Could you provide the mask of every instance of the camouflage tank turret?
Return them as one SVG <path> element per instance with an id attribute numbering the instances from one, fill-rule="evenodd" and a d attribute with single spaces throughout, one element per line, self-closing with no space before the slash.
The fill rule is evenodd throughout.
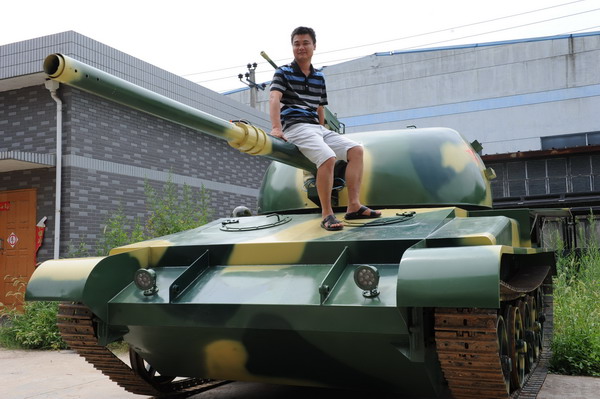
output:
<path id="1" fill-rule="evenodd" d="M 493 211 L 489 183 L 493 173 L 458 132 L 445 128 L 413 129 L 351 134 L 352 138 L 365 146 L 365 167 L 361 203 L 382 211 L 382 218 L 364 223 L 346 221 L 344 230 L 330 233 L 319 227 L 320 213 L 312 183 L 303 175 L 314 168 L 293 146 L 244 123 L 232 124 L 136 86 L 64 56 L 54 54 L 43 65 L 50 78 L 134 108 L 227 140 L 236 148 L 275 159 L 264 177 L 259 200 L 259 215 L 223 218 L 193 230 L 113 249 L 108 257 L 46 261 L 37 269 L 27 287 L 27 300 L 56 300 L 69 302 L 61 305 L 58 324 L 66 341 L 90 362 L 131 393 L 164 396 L 203 389 L 221 379 L 402 393 L 409 396 L 436 397 L 450 393 L 456 398 L 505 398 L 535 393 L 543 376 L 551 309 L 549 286 L 555 263 L 553 252 L 539 248 L 530 236 L 531 213 L 528 209 Z M 120 339 L 130 344 L 131 366 L 122 363 L 103 346 Z M 341 219 L 347 200 L 342 164 L 337 167 L 339 188 L 332 195 Z"/>

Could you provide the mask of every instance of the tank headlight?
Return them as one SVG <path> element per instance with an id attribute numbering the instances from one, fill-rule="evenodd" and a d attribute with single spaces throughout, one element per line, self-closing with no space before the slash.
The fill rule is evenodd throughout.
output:
<path id="1" fill-rule="evenodd" d="M 156 274 L 155 270 L 142 268 L 136 271 L 134 275 L 134 283 L 139 289 L 144 291 L 144 295 L 148 296 L 153 295 L 158 291 L 156 284 Z"/>
<path id="2" fill-rule="evenodd" d="M 374 266 L 366 265 L 361 265 L 356 268 L 354 275 L 354 280 L 358 287 L 363 290 L 363 296 L 370 298 L 375 297 L 379 294 L 378 287 L 380 276 L 378 270 Z"/>

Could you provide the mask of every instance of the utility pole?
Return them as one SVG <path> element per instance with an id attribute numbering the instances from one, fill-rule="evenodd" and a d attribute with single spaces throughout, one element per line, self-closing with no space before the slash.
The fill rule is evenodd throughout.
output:
<path id="1" fill-rule="evenodd" d="M 250 104 L 252 108 L 256 108 L 257 97 L 257 93 L 258 89 L 257 90 L 256 85 L 253 85 L 250 89 Z M 248 64 L 249 78 L 247 79 L 251 82 L 255 82 L 255 72 L 257 65 L 255 62 L 250 69 L 250 64 Z"/>
<path id="2" fill-rule="evenodd" d="M 252 64 L 248 63 L 247 66 L 248 71 L 244 74 L 238 74 L 238 77 L 241 82 L 249 86 L 250 90 L 250 106 L 256 109 L 257 105 L 257 96 L 258 90 L 264 90 L 266 86 L 264 83 L 258 85 L 255 80 L 255 71 L 257 67 L 257 63 L 256 62 Z M 241 79 L 245 77 L 246 83 Z"/>

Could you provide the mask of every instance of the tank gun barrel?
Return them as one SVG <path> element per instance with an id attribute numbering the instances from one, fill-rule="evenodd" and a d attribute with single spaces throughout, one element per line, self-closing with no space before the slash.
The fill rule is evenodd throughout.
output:
<path id="1" fill-rule="evenodd" d="M 43 68 L 48 77 L 61 83 L 71 86 L 143 112 L 150 114 L 227 141 L 229 145 L 243 152 L 253 155 L 258 155 L 302 169 L 314 172 L 316 167 L 305 157 L 301 154 L 297 147 L 280 139 L 269 135 L 259 128 L 243 122 L 232 123 L 134 84 L 72 58 L 62 54 L 51 54 L 44 59 Z"/>
<path id="2" fill-rule="evenodd" d="M 279 68 L 278 67 L 276 63 L 265 53 L 267 52 L 261 51 L 260 55 L 275 69 Z"/>

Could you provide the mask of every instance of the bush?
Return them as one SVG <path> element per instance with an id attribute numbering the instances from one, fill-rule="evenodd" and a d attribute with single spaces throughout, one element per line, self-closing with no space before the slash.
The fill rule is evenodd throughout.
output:
<path id="1" fill-rule="evenodd" d="M 559 245 L 557 264 L 557 275 L 554 280 L 554 332 L 552 346 L 553 354 L 550 363 L 551 370 L 556 373 L 573 375 L 590 376 L 600 376 L 600 252 L 596 237 L 590 237 L 586 247 L 579 252 L 564 254 Z"/>
<path id="2" fill-rule="evenodd" d="M 0 330 L 0 345 L 11 348 L 40 349 L 65 349 L 67 346 L 62 339 L 56 326 L 56 317 L 58 310 L 58 302 L 28 302 L 24 304 L 23 314 L 14 309 L 4 312 L 4 325 Z"/>
<path id="3" fill-rule="evenodd" d="M 209 206 L 210 198 L 205 188 L 195 191 L 184 184 L 180 192 L 170 177 L 158 193 L 149 183 L 145 182 L 146 207 L 149 212 L 144 224 L 137 218 L 133 223 L 129 223 L 121 207 L 107 219 L 102 238 L 98 241 L 97 250 L 97 256 L 105 256 L 114 248 L 125 245 L 175 233 L 195 228 L 207 223 L 212 216 L 212 211 Z"/>
<path id="4" fill-rule="evenodd" d="M 142 226 L 137 219 L 132 227 L 127 225 L 127 219 L 122 208 L 119 208 L 116 213 L 112 214 L 107 220 L 103 233 L 103 235 L 99 241 L 96 252 L 98 256 L 104 256 L 108 255 L 111 249 L 135 242 L 143 241 L 145 238 Z"/>
<path id="5" fill-rule="evenodd" d="M 188 186 L 184 184 L 180 196 L 177 187 L 170 178 L 165 184 L 161 193 L 157 193 L 147 182 L 145 185 L 145 190 L 147 198 L 147 206 L 150 212 L 146 224 L 146 239 L 163 236 L 198 227 L 207 223 L 212 216 L 212 212 L 209 207 L 210 198 L 207 192 L 203 186 L 199 191 L 195 192 Z"/>

